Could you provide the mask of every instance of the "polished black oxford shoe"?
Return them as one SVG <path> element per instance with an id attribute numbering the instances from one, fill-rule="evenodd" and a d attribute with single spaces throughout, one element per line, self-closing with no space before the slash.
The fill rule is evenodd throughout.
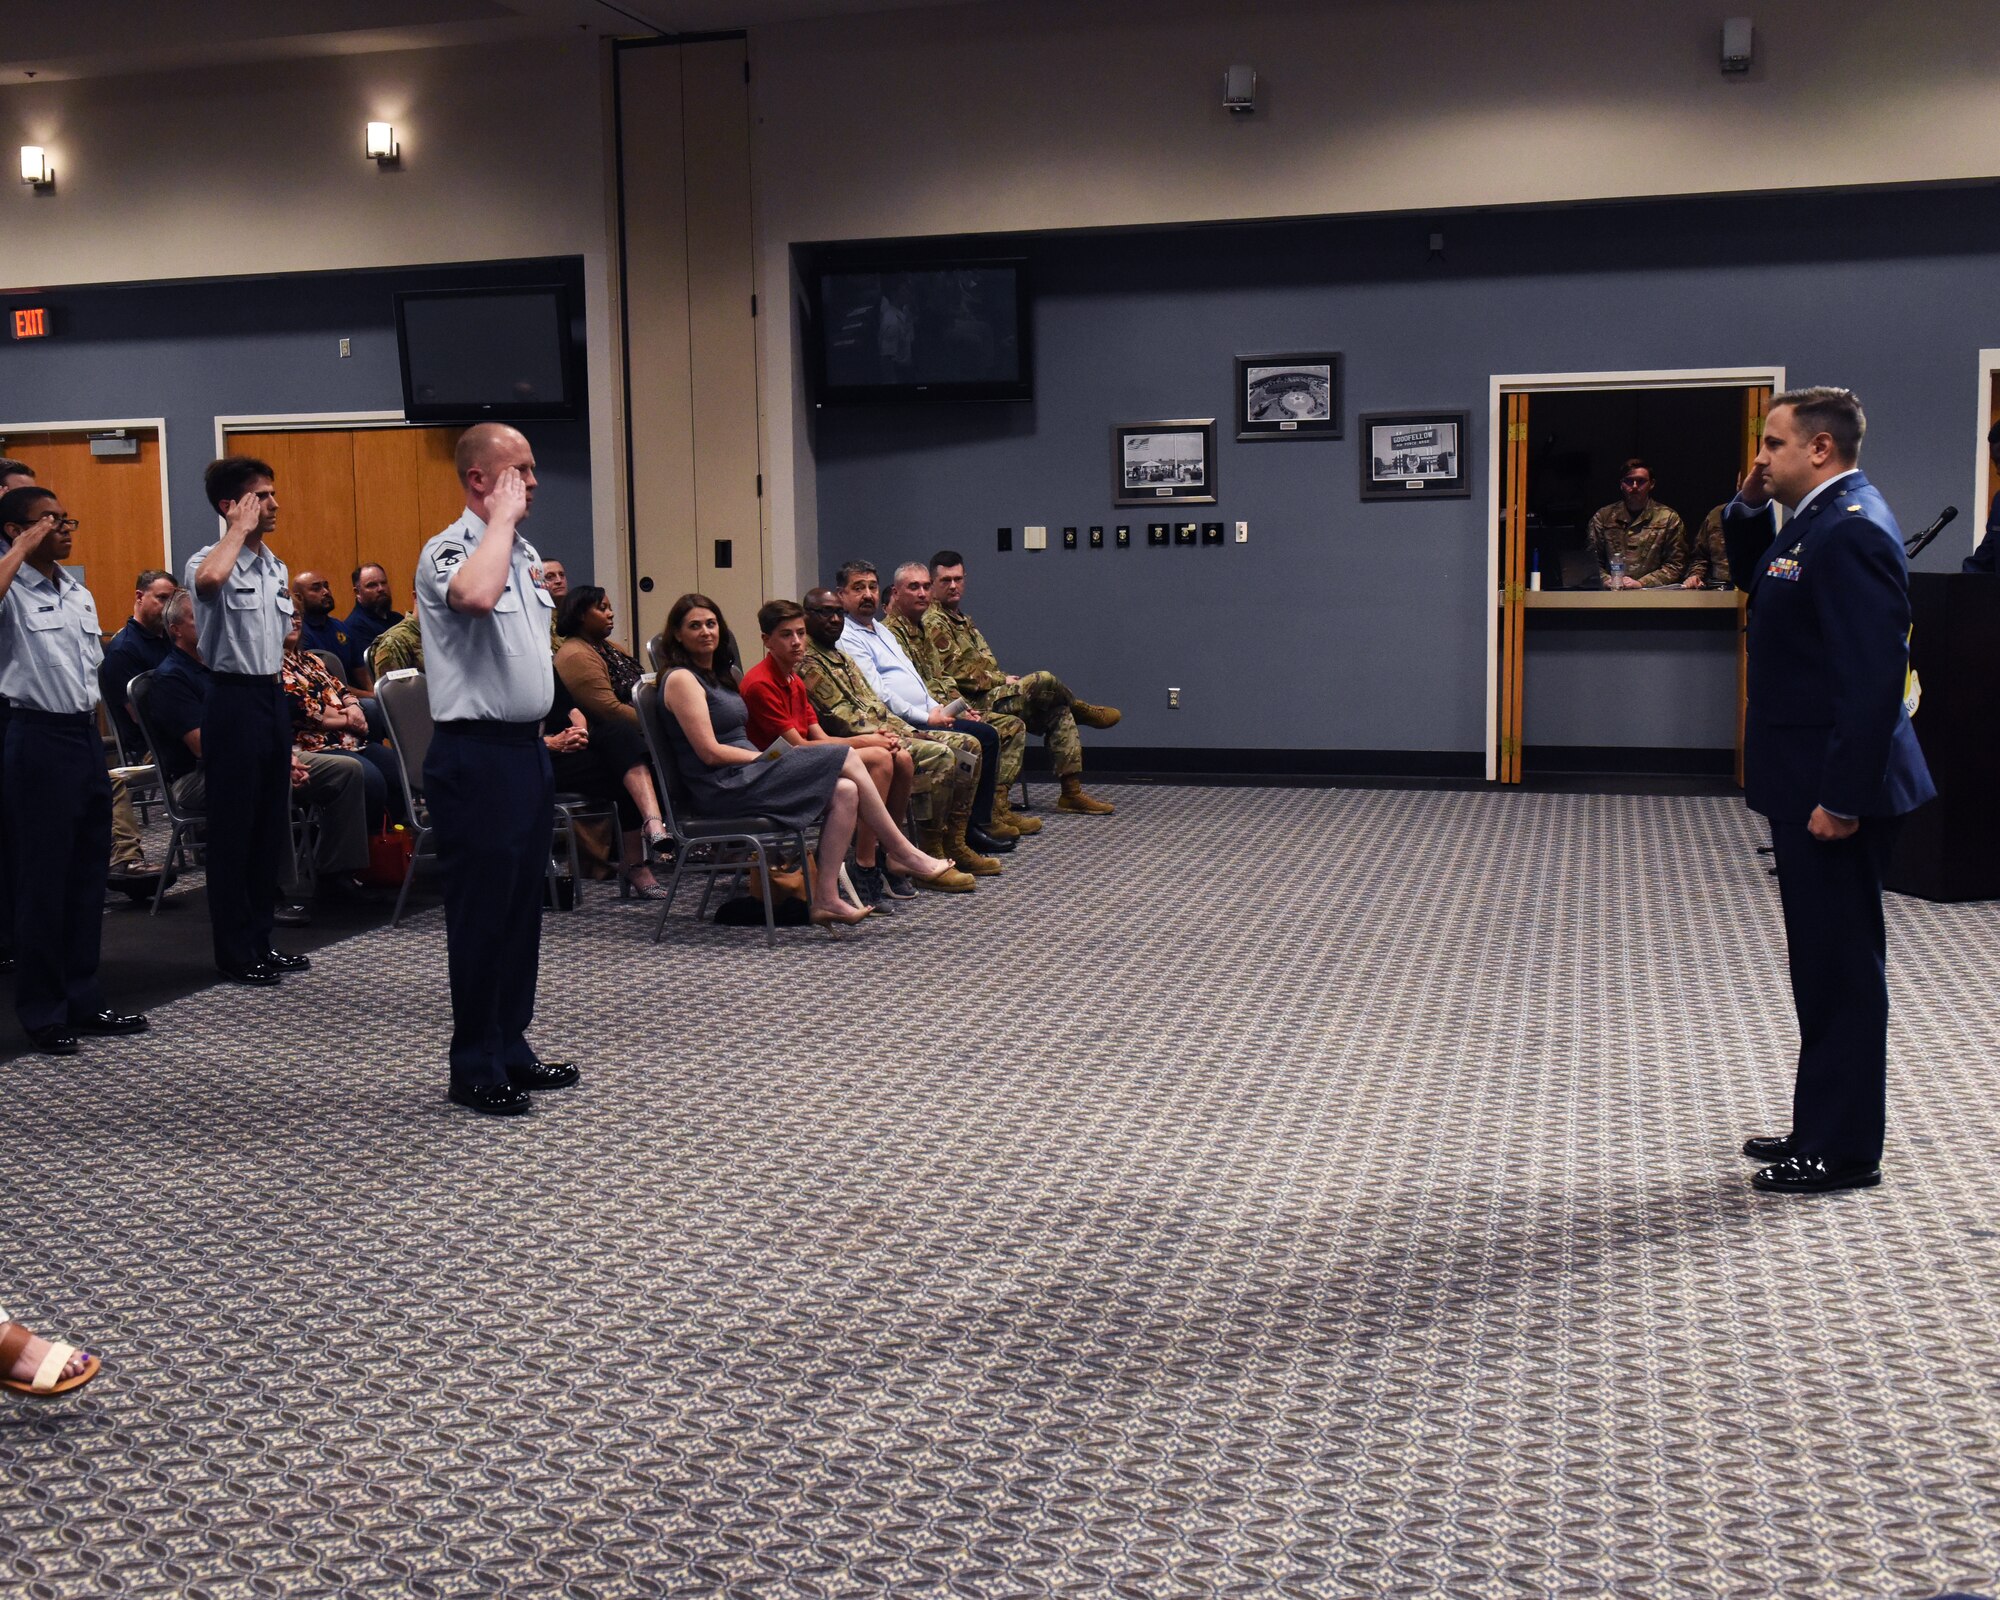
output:
<path id="1" fill-rule="evenodd" d="M 1779 1137 L 1753 1137 L 1745 1141 L 1742 1147 L 1742 1155 L 1763 1162 L 1778 1162 L 1793 1154 L 1796 1148 L 1795 1135 L 1789 1133 Z"/>
<path id="2" fill-rule="evenodd" d="M 579 1069 L 573 1063 L 553 1062 L 538 1062 L 528 1066 L 509 1069 L 509 1081 L 512 1088 L 521 1091 L 552 1091 L 575 1085 L 580 1079 Z"/>
<path id="3" fill-rule="evenodd" d="M 1876 1186 L 1882 1181 L 1879 1166 L 1873 1162 L 1804 1155 L 1795 1153 L 1774 1164 L 1760 1169 L 1752 1177 L 1752 1186 L 1761 1191 L 1782 1193 L 1805 1194 Z"/>
<path id="4" fill-rule="evenodd" d="M 286 954 L 273 948 L 267 951 L 262 959 L 261 964 L 269 967 L 280 973 L 292 973 L 308 971 L 312 967 L 309 958 L 303 955 Z"/>
<path id="5" fill-rule="evenodd" d="M 79 1053 L 80 1045 L 76 1035 L 67 1025 L 53 1025 L 48 1027 L 28 1031 L 28 1036 L 35 1049 L 41 1053 L 53 1056 L 73 1056 Z"/>
<path id="6" fill-rule="evenodd" d="M 148 1019 L 142 1014 L 122 1014 L 106 1009 L 72 1020 L 70 1028 L 75 1034 L 90 1036 L 119 1036 L 135 1034 L 147 1031 L 149 1027 Z"/>
<path id="7" fill-rule="evenodd" d="M 1017 849 L 1018 839 L 1003 839 L 993 836 L 975 825 L 969 824 L 966 833 L 967 841 L 977 853 L 987 855 L 1008 853 Z"/>
<path id="8" fill-rule="evenodd" d="M 280 981 L 280 971 L 264 962 L 254 962 L 245 966 L 218 965 L 217 971 L 232 982 L 252 986 L 268 987 L 277 985 Z"/>
<path id="9" fill-rule="evenodd" d="M 448 1092 L 448 1100 L 483 1114 L 501 1116 L 514 1116 L 528 1114 L 532 1107 L 532 1099 L 526 1090 L 509 1083 L 496 1085 L 452 1085 Z"/>

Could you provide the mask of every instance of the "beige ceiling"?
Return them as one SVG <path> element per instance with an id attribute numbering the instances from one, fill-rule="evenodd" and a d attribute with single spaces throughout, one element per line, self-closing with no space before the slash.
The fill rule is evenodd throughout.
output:
<path id="1" fill-rule="evenodd" d="M 319 55 L 354 54 L 583 31 L 595 35 L 624 36 L 739 29 L 803 17 L 967 3 L 971 0 L 283 0 L 176 0 L 73 0 L 36 6 L 19 0 L 0 29 L 0 85 Z"/>

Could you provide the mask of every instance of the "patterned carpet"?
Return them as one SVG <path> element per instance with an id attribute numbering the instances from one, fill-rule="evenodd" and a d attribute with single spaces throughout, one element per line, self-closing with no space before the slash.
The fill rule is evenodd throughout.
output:
<path id="1" fill-rule="evenodd" d="M 441 917 L 335 945 L 277 995 L 211 989 L 156 1013 L 154 1034 L 59 1064 L 13 1062 L 0 1153 L 8 1307 L 107 1352 L 106 1374 L 72 1399 L 0 1404 L 0 1596 L 388 1596 L 1913 1596 L 1993 1588 L 2000 1559 L 2000 1124 L 1999 907 L 1890 902 L 1895 1009 L 1889 1181 L 1877 1192 L 1801 1200 L 1753 1195 L 1737 1141 L 1785 1128 L 1791 1036 L 1772 884 L 1740 804 L 1697 798 L 1123 787 L 1116 819 L 1053 818 L 975 898 L 931 898 L 852 939 L 702 927 L 679 913 L 657 949 L 645 913 L 596 888 L 581 913 L 547 920 L 539 1047 L 586 1063 L 586 1082 L 520 1122 L 482 1121 L 444 1104 Z"/>

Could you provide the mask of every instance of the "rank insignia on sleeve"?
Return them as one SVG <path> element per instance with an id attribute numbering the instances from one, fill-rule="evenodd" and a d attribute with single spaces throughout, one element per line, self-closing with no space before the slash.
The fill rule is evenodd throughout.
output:
<path id="1" fill-rule="evenodd" d="M 462 546 L 454 544 L 439 546 L 434 556 L 434 563 L 439 569 L 449 571 L 464 559 L 465 553 Z"/>
<path id="2" fill-rule="evenodd" d="M 1863 509 L 1859 502 L 1845 506 L 1844 510 L 1849 513 L 1859 513 Z"/>

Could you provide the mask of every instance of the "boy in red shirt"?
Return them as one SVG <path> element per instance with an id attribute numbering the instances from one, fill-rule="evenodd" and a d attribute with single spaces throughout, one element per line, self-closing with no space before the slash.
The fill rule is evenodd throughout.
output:
<path id="1" fill-rule="evenodd" d="M 792 745 L 826 742 L 846 744 L 858 752 L 892 817 L 905 816 L 914 776 L 914 760 L 893 734 L 868 734 L 842 738 L 828 734 L 819 722 L 797 670 L 809 647 L 803 610 L 795 601 L 768 601 L 757 614 L 767 655 L 744 673 L 738 689 L 747 707 L 746 736 L 762 749 L 780 737 Z M 914 897 L 915 886 L 890 885 L 878 864 L 878 840 L 864 822 L 856 824 L 854 887 L 865 904 L 886 912 L 886 899 Z"/>

